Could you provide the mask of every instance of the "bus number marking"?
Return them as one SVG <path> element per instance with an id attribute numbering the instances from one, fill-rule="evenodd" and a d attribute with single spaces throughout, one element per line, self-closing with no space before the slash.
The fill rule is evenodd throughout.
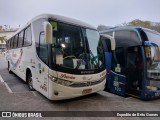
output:
<path id="1" fill-rule="evenodd" d="M 113 85 L 115 89 L 115 90 L 120 92 L 121 90 L 121 88 L 119 86 L 120 83 L 118 81 L 118 77 L 115 77 L 115 81 L 114 79 L 113 83 L 114 81 Z"/>
<path id="2" fill-rule="evenodd" d="M 156 92 L 158 93 L 155 93 L 155 96 L 160 96 L 160 93 Z"/>

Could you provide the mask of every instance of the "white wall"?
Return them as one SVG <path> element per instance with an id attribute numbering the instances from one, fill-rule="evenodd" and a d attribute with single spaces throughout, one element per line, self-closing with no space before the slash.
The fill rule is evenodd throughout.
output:
<path id="1" fill-rule="evenodd" d="M 6 36 L 6 40 L 12 36 L 16 31 L 16 30 L 12 31 L 0 31 L 0 37 L 5 36 Z M 0 40 L 0 48 L 5 48 L 5 46 L 6 42 L 3 42 L 3 44 Z"/>
<path id="2" fill-rule="evenodd" d="M 0 37 L 5 36 L 6 36 L 6 40 L 12 36 L 16 31 L 0 31 Z M 1 43 L 1 42 L 0 40 L 0 44 L 3 44 L 5 43 Z"/>

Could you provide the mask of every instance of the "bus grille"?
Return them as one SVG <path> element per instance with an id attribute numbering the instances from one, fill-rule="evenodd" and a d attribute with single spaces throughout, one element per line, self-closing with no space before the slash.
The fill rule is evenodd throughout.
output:
<path id="1" fill-rule="evenodd" d="M 83 87 L 96 85 L 100 83 L 105 80 L 105 77 L 104 77 L 99 80 L 95 81 L 91 81 L 79 82 L 74 83 L 69 86 L 72 87 Z"/>

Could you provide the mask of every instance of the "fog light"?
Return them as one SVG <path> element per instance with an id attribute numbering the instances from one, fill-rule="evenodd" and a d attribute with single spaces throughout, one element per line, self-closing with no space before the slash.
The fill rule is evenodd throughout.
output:
<path id="1" fill-rule="evenodd" d="M 59 93 L 56 91 L 54 91 L 54 95 L 58 96 Z"/>

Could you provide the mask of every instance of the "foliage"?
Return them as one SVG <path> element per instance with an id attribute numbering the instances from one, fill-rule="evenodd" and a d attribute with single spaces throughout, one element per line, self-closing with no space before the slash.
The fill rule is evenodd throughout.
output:
<path id="1" fill-rule="evenodd" d="M 5 37 L 7 36 L 0 36 L 0 40 L 2 44 L 5 40 L 7 38 Z"/>
<path id="2" fill-rule="evenodd" d="M 128 23 L 128 25 L 137 26 L 139 26 L 147 28 L 151 28 L 151 22 L 149 21 L 144 21 L 136 19 L 137 20 L 134 20 Z"/>
<path id="3" fill-rule="evenodd" d="M 149 21 L 145 21 L 137 19 L 133 20 L 129 22 L 125 22 L 118 25 L 116 25 L 116 27 L 125 26 L 138 26 L 143 27 L 154 30 L 158 32 L 160 32 L 160 23 L 153 22 Z M 97 28 L 98 30 L 102 30 L 109 29 L 109 27 L 103 25 L 99 25 Z"/>
<path id="4" fill-rule="evenodd" d="M 155 30 L 159 32 L 160 32 L 160 23 L 157 23 L 149 21 L 144 21 L 137 19 L 135 20 L 134 20 L 128 23 L 128 26 L 137 26 L 144 27 L 150 29 Z"/>

